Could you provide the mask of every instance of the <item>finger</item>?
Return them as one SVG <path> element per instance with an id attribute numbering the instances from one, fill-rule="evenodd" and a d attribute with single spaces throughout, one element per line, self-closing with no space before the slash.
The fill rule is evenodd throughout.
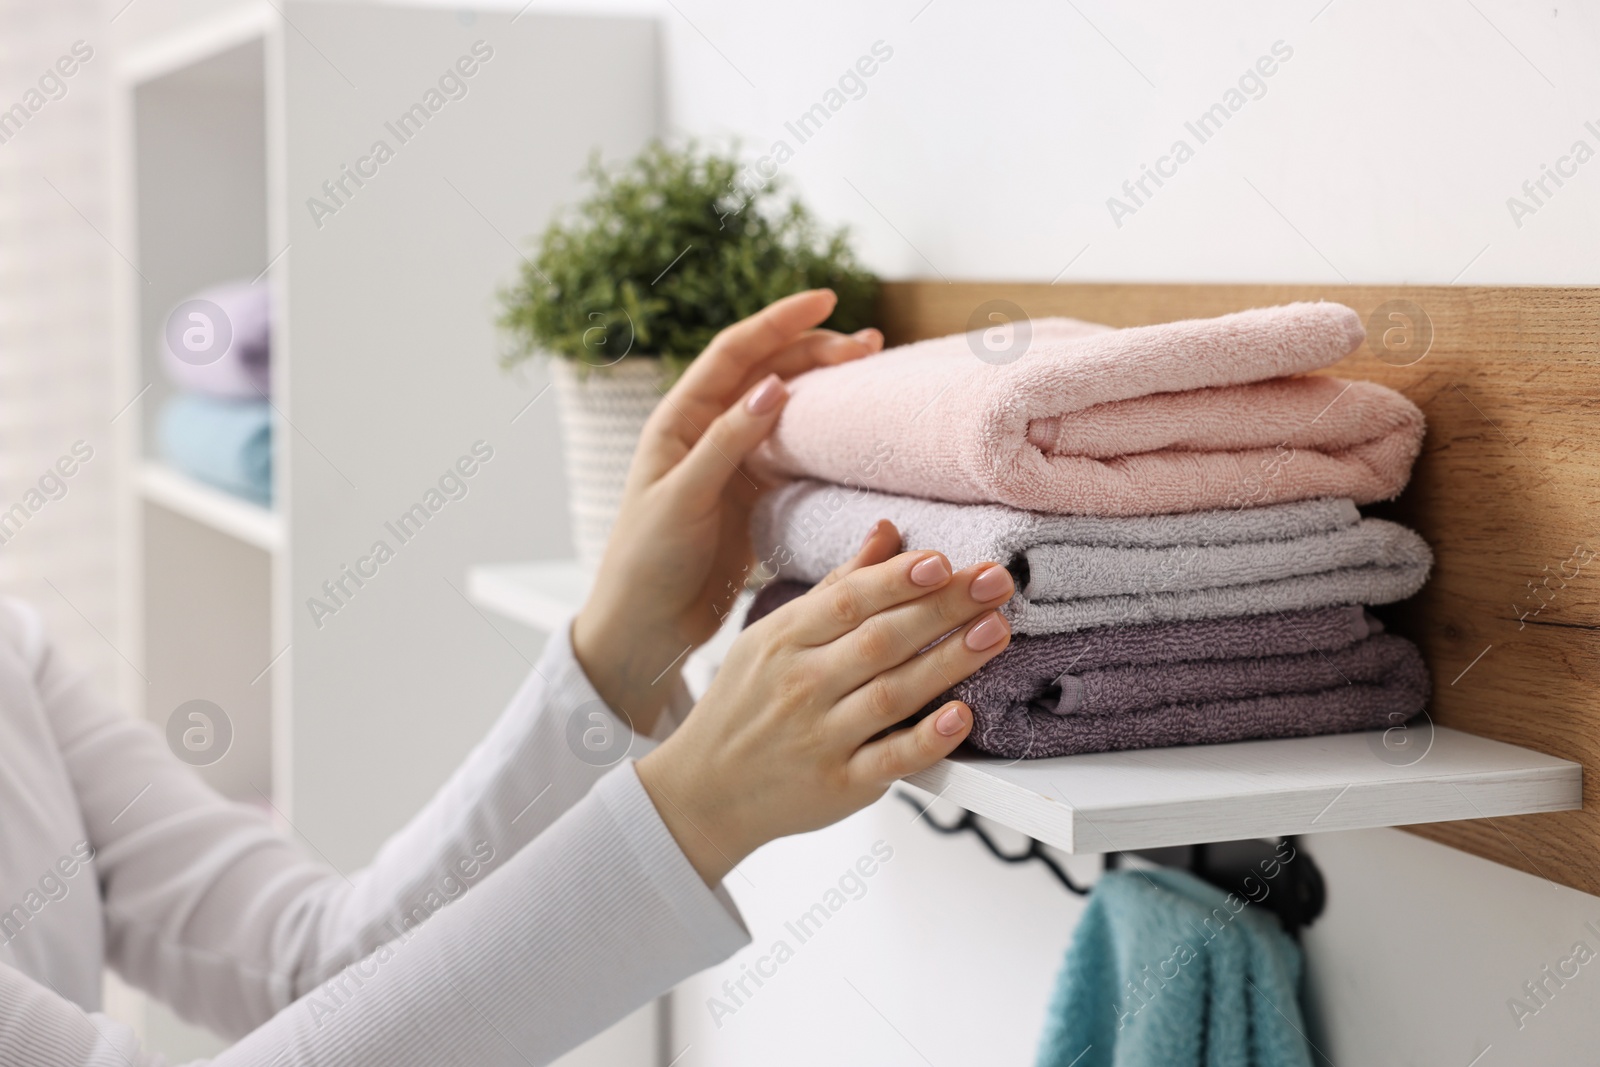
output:
<path id="1" fill-rule="evenodd" d="M 818 326 L 831 315 L 837 303 L 837 296 L 829 289 L 816 289 L 794 294 L 776 301 L 760 311 L 724 329 L 718 333 L 703 353 L 692 362 L 676 387 L 688 394 L 721 392 L 725 396 L 743 380 L 749 367 L 793 342 L 806 331 Z"/>
<path id="2" fill-rule="evenodd" d="M 856 555 L 831 571 L 813 587 L 813 591 L 830 586 L 848 574 L 866 567 L 887 561 L 900 552 L 902 547 L 902 538 L 897 528 L 888 519 L 879 519 L 869 530 Z"/>
<path id="3" fill-rule="evenodd" d="M 770 373 L 788 379 L 818 366 L 835 365 L 881 351 L 883 340 L 880 331 L 868 328 L 848 336 L 825 330 L 802 330 L 777 347 L 769 357 L 748 363 L 741 376 L 737 370 L 708 376 L 696 369 L 719 358 L 711 346 L 663 397 L 643 429 L 630 477 L 651 485 L 671 470 L 702 437 L 707 427 L 730 407 L 736 397 L 745 395 Z"/>
<path id="4" fill-rule="evenodd" d="M 732 477 L 748 478 L 741 468 L 746 457 L 771 432 L 788 397 L 787 388 L 776 375 L 769 375 L 747 392 L 743 398 L 712 420 L 684 457 L 666 476 L 673 484 L 672 492 L 682 494 L 691 507 L 712 505 L 717 502 Z"/>
<path id="5" fill-rule="evenodd" d="M 861 746 L 849 760 L 848 768 L 853 780 L 881 787 L 926 769 L 947 756 L 969 735 L 973 722 L 971 708 L 959 701 L 951 701 L 917 723 Z"/>
<path id="6" fill-rule="evenodd" d="M 813 591 L 794 603 L 799 607 L 791 624 L 795 640 L 808 645 L 825 645 L 854 630 L 869 618 L 888 608 L 922 597 L 946 584 L 952 578 L 949 563 L 942 554 L 930 550 L 899 554 L 890 560 L 847 573 L 825 588 Z M 849 681 L 836 687 L 839 692 L 847 692 L 860 682 Z"/>
<path id="7" fill-rule="evenodd" d="M 948 584 L 920 598 L 888 607 L 861 622 L 854 630 L 831 643 L 825 651 L 824 671 L 851 686 L 860 685 L 915 657 L 944 636 L 1004 604 L 1014 592 L 1014 582 L 1005 568 L 993 563 L 977 565 L 957 573 Z M 931 700 L 943 686 L 925 695 Z"/>
<path id="8" fill-rule="evenodd" d="M 1003 652 L 1011 641 L 1010 627 L 999 613 L 991 609 L 942 640 L 894 668 L 872 676 L 828 713 L 830 719 L 840 724 L 846 736 L 863 741 L 909 717 Z"/>
<path id="9" fill-rule="evenodd" d="M 848 335 L 822 330 L 814 330 L 750 368 L 741 384 L 746 388 L 768 373 L 774 373 L 787 380 L 818 367 L 838 365 L 872 355 L 882 350 L 884 337 L 877 329 L 867 328 Z"/>
<path id="10" fill-rule="evenodd" d="M 900 535 L 894 525 L 887 520 L 880 519 L 871 526 L 855 556 L 829 573 L 822 581 L 805 590 L 801 595 L 786 602 L 781 608 L 773 609 L 766 617 L 771 617 L 788 610 L 795 601 L 835 582 L 842 576 L 855 570 L 887 561 L 900 552 Z M 770 558 L 755 562 L 753 570 L 761 579 L 776 579 L 779 570 Z M 784 549 L 779 545 L 774 551 L 774 556 Z"/>
<path id="11" fill-rule="evenodd" d="M 849 573 L 887 561 L 899 553 L 901 548 L 901 537 L 896 527 L 886 519 L 879 519 L 869 530 L 856 555 L 826 575 L 820 582 L 808 589 L 799 597 L 768 613 L 768 618 L 778 616 L 780 612 L 801 611 L 806 609 L 792 607 L 797 601 L 807 596 L 818 595 L 818 591 L 836 582 Z M 770 567 L 770 563 L 758 566 L 758 570 Z"/>
<path id="12" fill-rule="evenodd" d="M 807 331 L 766 357 L 750 364 L 745 370 L 743 378 L 737 381 L 718 379 L 708 388 L 704 382 L 687 375 L 668 393 L 651 418 L 645 436 L 650 439 L 678 439 L 685 449 L 697 441 L 704 427 L 729 406 L 732 397 L 743 395 L 771 373 L 788 380 L 817 367 L 838 365 L 881 351 L 883 341 L 881 332 L 869 328 L 847 335 L 825 330 Z"/>
<path id="13" fill-rule="evenodd" d="M 748 534 L 749 526 L 748 508 L 723 506 L 720 510 L 720 522 L 712 560 L 700 592 L 685 618 L 684 636 L 698 646 L 711 638 L 726 622 L 733 610 L 755 561 Z"/>

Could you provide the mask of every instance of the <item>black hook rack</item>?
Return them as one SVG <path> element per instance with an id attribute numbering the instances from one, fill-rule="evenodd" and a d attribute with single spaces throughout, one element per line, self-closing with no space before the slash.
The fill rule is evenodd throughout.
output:
<path id="1" fill-rule="evenodd" d="M 1297 839 L 1285 836 L 1277 842 L 1250 840 L 1135 850 L 1128 853 L 1159 865 L 1185 868 L 1204 881 L 1272 910 L 1287 933 L 1294 937 L 1321 914 L 1327 899 L 1324 879 L 1310 856 L 1293 847 Z M 975 813 L 967 809 L 954 824 L 943 824 L 929 816 L 925 807 L 913 795 L 897 790 L 896 795 L 919 812 L 934 831 L 947 835 L 969 833 L 976 837 L 994 857 L 1007 864 L 1042 863 L 1063 886 L 1076 895 L 1085 896 L 1094 888 L 1077 883 L 1036 838 L 1028 838 L 1028 848 L 1018 852 L 1006 852 L 987 831 Z M 1104 870 L 1116 869 L 1121 852 L 1103 853 Z M 1287 860 L 1282 855 L 1284 845 L 1290 849 Z M 1266 873 L 1276 866 L 1276 874 Z"/>

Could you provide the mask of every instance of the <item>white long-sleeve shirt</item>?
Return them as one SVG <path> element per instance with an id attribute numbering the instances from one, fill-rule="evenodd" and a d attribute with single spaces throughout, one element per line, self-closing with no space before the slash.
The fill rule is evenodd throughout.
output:
<path id="1" fill-rule="evenodd" d="M 605 708 L 571 652 L 565 626 L 552 636 L 537 666 L 488 735 L 426 807 L 384 845 L 370 866 L 347 877 L 307 858 L 252 807 L 225 801 L 168 751 L 162 735 L 99 698 L 53 652 L 34 610 L 17 600 L 0 600 L 0 1066 L 152 1067 L 162 1059 L 139 1048 L 133 1032 L 98 1012 L 103 964 L 171 1005 L 181 1016 L 240 1040 L 212 1062 L 217 1067 L 525 1065 L 545 1063 L 749 940 L 727 894 L 706 888 L 660 819 L 628 760 L 609 770 L 579 760 L 565 741 L 568 714 Z"/>

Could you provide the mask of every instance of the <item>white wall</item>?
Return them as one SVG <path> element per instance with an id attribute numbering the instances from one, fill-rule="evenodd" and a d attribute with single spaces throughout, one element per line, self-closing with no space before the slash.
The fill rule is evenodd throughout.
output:
<path id="1" fill-rule="evenodd" d="M 740 3 L 679 0 L 665 11 L 674 122 L 686 132 L 743 134 L 755 147 L 786 137 L 797 152 L 788 170 L 821 213 L 857 226 L 869 261 L 888 275 L 1052 280 L 1077 256 L 1065 279 L 1366 281 L 1424 283 L 1594 283 L 1600 279 L 1600 160 L 1593 161 L 1518 229 L 1504 201 L 1581 136 L 1600 149 L 1584 120 L 1600 123 L 1600 66 L 1595 61 L 1600 12 L 1591 4 L 1342 1 L 1216 5 L 1010 2 L 861 4 L 836 1 L 766 6 L 757 17 Z M 1280 39 L 1294 52 L 1266 85 L 1147 205 L 1115 227 L 1105 201 L 1186 133 L 1182 125 L 1206 109 Z M 894 58 L 811 141 L 798 146 L 782 125 L 821 98 L 843 70 L 879 39 L 894 49 Z"/>
<path id="2" fill-rule="evenodd" d="M 45 85 L 51 96 L 20 129 L 8 124 L 0 151 L 0 466 L 0 592 L 25 598 L 39 608 L 52 634 L 72 661 L 92 670 L 99 685 L 110 686 L 125 662 L 116 646 L 116 589 L 112 579 L 112 494 L 116 429 L 109 421 L 127 398 L 114 399 L 109 383 L 111 253 L 105 242 L 109 186 L 97 152 L 108 134 L 104 90 L 112 59 L 102 46 L 69 78 Z M 94 2 L 73 0 L 49 5 L 0 4 L 0 109 L 9 109 L 39 90 L 39 80 L 78 40 L 97 44 Z M 93 454 L 65 480 L 50 474 L 53 465 L 67 455 L 77 441 Z"/>
<path id="3" fill-rule="evenodd" d="M 760 152 L 781 137 L 797 150 L 786 170 L 821 214 L 854 226 L 868 262 L 888 276 L 1008 279 L 1600 284 L 1600 158 L 1589 162 L 1518 228 L 1505 201 L 1581 138 L 1600 151 L 1600 17 L 1594 4 L 1323 1 L 1226 5 L 992 2 L 747 4 L 677 0 L 664 8 L 673 125 L 696 135 L 740 134 Z M 808 839 L 775 845 L 730 880 L 758 946 L 679 995 L 677 1045 L 684 1065 L 1028 1063 L 1049 987 L 1078 907 L 1041 872 L 1000 867 L 971 842 L 934 838 L 892 805 Z M 1307 939 L 1320 1051 L 1339 1064 L 1588 1064 L 1600 979 L 1584 971 L 1518 1032 L 1506 1001 L 1581 940 L 1600 950 L 1585 921 L 1600 923 L 1600 901 L 1393 830 L 1308 838 L 1329 882 L 1329 910 Z M 704 1003 L 877 837 L 897 850 L 869 890 L 718 1030 Z M 1281 39 L 1294 53 L 1211 141 L 1200 145 L 1183 129 Z M 895 54 L 805 145 L 784 129 L 879 39 Z M 1195 156 L 1118 228 L 1105 202 L 1184 136 Z"/>

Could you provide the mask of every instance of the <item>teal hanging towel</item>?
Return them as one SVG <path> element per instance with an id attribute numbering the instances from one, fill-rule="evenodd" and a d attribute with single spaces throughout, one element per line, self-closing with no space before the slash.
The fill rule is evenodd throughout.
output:
<path id="1" fill-rule="evenodd" d="M 1270 911 L 1177 869 L 1113 870 L 1101 878 L 1076 929 L 1060 975 L 1040 1045 L 1037 1067 L 1312 1067 L 1312 1058 L 1299 1005 L 1300 951 Z M 1268 892 L 1277 891 L 1270 881 L 1262 883 Z"/>

